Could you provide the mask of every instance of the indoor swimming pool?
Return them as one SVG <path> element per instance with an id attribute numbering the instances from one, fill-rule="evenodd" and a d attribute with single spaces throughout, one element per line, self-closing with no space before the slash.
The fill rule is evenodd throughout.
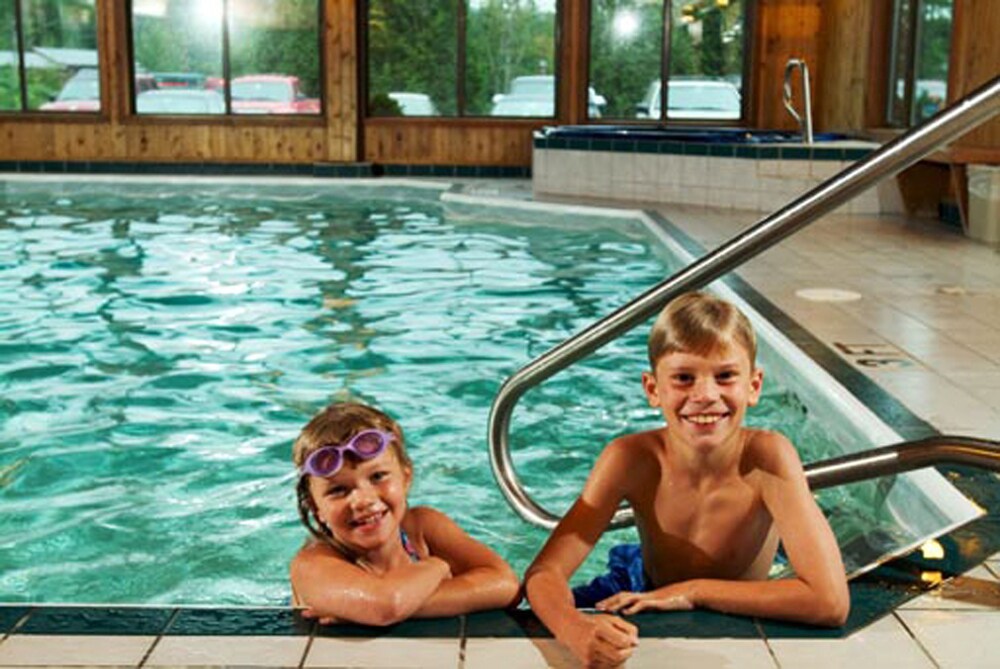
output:
<path id="1" fill-rule="evenodd" d="M 0 602 L 280 605 L 288 601 L 287 564 L 305 536 L 295 514 L 290 443 L 312 414 L 332 399 L 360 399 L 385 409 L 402 424 L 416 468 L 410 502 L 439 507 L 523 571 L 547 535 L 510 511 L 491 477 L 486 448 L 487 413 L 500 382 L 524 364 L 676 270 L 689 258 L 648 217 L 632 212 L 507 202 L 451 194 L 443 186 L 397 182 L 202 180 L 75 180 L 10 179 L 0 184 L 0 497 L 5 517 L 0 547 Z M 603 444 L 623 432 L 655 426 L 659 417 L 646 406 L 638 380 L 645 364 L 645 330 L 640 328 L 526 395 L 514 416 L 513 457 L 523 481 L 541 504 L 560 512 L 568 507 Z M 762 342 L 761 362 L 767 373 L 764 397 L 748 421 L 788 433 L 808 463 L 899 438 L 756 314 L 752 314 Z M 933 470 L 822 491 L 820 499 L 854 572 L 969 520 L 979 512 Z M 601 570 L 606 546 L 630 537 L 628 529 L 606 537 L 580 574 L 581 580 Z"/>

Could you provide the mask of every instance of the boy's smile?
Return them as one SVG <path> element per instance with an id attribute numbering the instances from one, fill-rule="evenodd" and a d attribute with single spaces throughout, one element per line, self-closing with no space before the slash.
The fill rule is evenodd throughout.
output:
<path id="1" fill-rule="evenodd" d="M 708 354 L 684 352 L 670 352 L 660 358 L 653 373 L 643 373 L 643 384 L 650 406 L 662 409 L 671 434 L 694 447 L 707 449 L 726 444 L 741 428 L 746 408 L 755 405 L 759 398 L 762 381 L 762 370 L 752 369 L 747 351 L 738 346 L 729 345 L 718 347 Z"/>

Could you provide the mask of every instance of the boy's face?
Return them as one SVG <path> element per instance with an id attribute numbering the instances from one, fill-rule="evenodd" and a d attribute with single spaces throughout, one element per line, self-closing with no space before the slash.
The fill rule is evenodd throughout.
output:
<path id="1" fill-rule="evenodd" d="M 657 363 L 655 370 L 643 374 L 643 384 L 650 406 L 659 408 L 663 411 L 671 436 L 695 447 L 709 449 L 727 444 L 740 431 L 747 407 L 755 405 L 759 399 L 763 375 L 762 370 L 752 368 L 747 351 L 740 346 L 731 344 L 718 347 L 707 355 L 684 352 L 674 352 L 663 355 Z"/>

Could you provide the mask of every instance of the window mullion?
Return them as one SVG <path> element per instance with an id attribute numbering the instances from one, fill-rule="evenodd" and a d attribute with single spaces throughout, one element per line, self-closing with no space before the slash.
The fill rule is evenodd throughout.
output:
<path id="1" fill-rule="evenodd" d="M 23 0 L 15 0 L 15 30 L 17 43 L 18 59 L 19 85 L 21 100 L 21 112 L 28 111 L 28 100 L 26 75 L 24 37 L 23 32 L 23 9 L 22 4 Z"/>

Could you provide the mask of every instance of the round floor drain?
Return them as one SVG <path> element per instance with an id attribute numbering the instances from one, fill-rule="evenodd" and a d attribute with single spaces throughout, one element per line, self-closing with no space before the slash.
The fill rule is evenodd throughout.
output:
<path id="1" fill-rule="evenodd" d="M 797 290 L 795 294 L 797 297 L 811 301 L 820 302 L 846 302 L 860 300 L 862 295 L 854 291 L 832 288 L 809 288 Z"/>

